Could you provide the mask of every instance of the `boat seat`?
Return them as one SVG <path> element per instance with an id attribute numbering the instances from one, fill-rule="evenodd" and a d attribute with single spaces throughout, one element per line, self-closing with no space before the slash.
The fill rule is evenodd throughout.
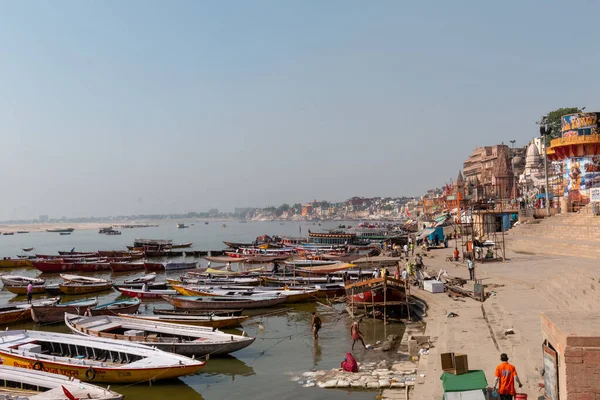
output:
<path id="1" fill-rule="evenodd" d="M 158 334 L 148 334 L 147 337 L 148 340 L 154 340 L 158 339 Z"/>
<path id="2" fill-rule="evenodd" d="M 93 328 L 96 331 L 108 331 L 122 327 L 121 326 L 121 324 L 115 323 L 107 323 L 109 324 L 98 325 Z"/>

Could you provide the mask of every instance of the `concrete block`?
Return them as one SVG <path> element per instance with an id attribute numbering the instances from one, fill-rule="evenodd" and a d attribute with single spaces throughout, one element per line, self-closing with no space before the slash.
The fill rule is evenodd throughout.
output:
<path id="1" fill-rule="evenodd" d="M 319 382 L 318 385 L 319 387 L 324 388 L 335 388 L 337 385 L 338 380 L 327 380 L 329 381 Z"/>
<path id="2" fill-rule="evenodd" d="M 337 383 L 336 387 L 341 388 L 347 388 L 351 386 L 350 382 L 346 380 L 339 380 Z"/>
<path id="3" fill-rule="evenodd" d="M 368 388 L 379 388 L 379 382 L 377 381 L 367 381 L 366 386 Z"/>
<path id="4" fill-rule="evenodd" d="M 407 385 L 403 382 L 392 382 L 390 386 L 392 388 L 403 388 Z"/>
<path id="5" fill-rule="evenodd" d="M 389 388 L 390 386 L 390 381 L 386 379 L 382 379 L 378 381 L 379 385 L 379 387 L 384 388 Z"/>
<path id="6" fill-rule="evenodd" d="M 350 382 L 351 387 L 354 388 L 363 388 L 366 386 L 365 381 L 361 380 L 354 380 Z"/>

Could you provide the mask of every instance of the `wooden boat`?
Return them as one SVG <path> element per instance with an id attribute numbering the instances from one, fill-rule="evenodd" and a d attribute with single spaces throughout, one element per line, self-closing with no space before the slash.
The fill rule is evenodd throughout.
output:
<path id="1" fill-rule="evenodd" d="M 219 263 L 242 263 L 245 261 L 241 258 L 235 258 L 227 256 L 218 256 L 210 255 L 212 256 L 208 256 L 204 257 L 207 261 Z"/>
<path id="2" fill-rule="evenodd" d="M 46 232 L 57 233 L 69 233 L 74 231 L 74 228 L 56 228 L 54 229 L 47 229 Z"/>
<path id="3" fill-rule="evenodd" d="M 10 268 L 25 267 L 29 267 L 33 266 L 32 262 L 26 259 L 22 259 L 18 258 L 14 259 L 10 258 L 3 258 L 5 259 L 0 259 L 0 268 Z"/>
<path id="4" fill-rule="evenodd" d="M 71 232 L 60 232 L 59 235 L 71 235 Z"/>
<path id="5" fill-rule="evenodd" d="M 294 267 L 294 272 L 296 275 L 303 276 L 326 275 L 356 267 L 356 264 L 342 263 L 336 262 L 335 264 L 318 266 L 312 267 L 304 267 L 302 268 L 298 267 Z"/>
<path id="6" fill-rule="evenodd" d="M 220 329 L 236 327 L 249 318 L 249 316 L 222 316 L 206 315 L 194 316 L 190 315 L 186 316 L 176 315 L 158 315 L 154 316 L 150 315 L 131 315 L 119 314 L 119 317 L 126 317 L 136 319 L 140 319 L 148 321 L 162 322 L 189 325 L 209 327 Z"/>
<path id="7" fill-rule="evenodd" d="M 162 296 L 166 301 L 177 308 L 190 309 L 202 309 L 206 310 L 215 309 L 241 308 L 245 309 L 264 308 L 270 307 L 284 303 L 286 300 L 286 296 L 279 296 L 259 297 L 250 299 L 236 296 L 201 296 L 197 297 L 185 296 Z"/>
<path id="8" fill-rule="evenodd" d="M 186 257 L 198 257 L 207 255 L 206 253 L 208 252 L 204 251 L 199 251 L 186 250 L 184 253 Z"/>
<path id="9" fill-rule="evenodd" d="M 30 248 L 23 248 L 22 250 L 25 252 L 30 252 L 35 249 L 32 247 Z M 28 233 L 27 231 L 23 231 L 21 232 L 17 232 L 20 233 Z"/>
<path id="10" fill-rule="evenodd" d="M 136 313 L 139 309 L 141 302 L 138 298 L 133 298 L 135 299 L 130 299 L 101 304 L 91 308 L 92 316 L 103 315 L 132 314 Z"/>
<path id="11" fill-rule="evenodd" d="M 215 275 L 232 276 L 243 276 L 255 273 L 264 272 L 266 268 L 263 267 L 259 268 L 249 269 L 245 271 L 235 271 L 219 270 L 211 268 L 207 268 L 206 271 L 207 274 Z"/>
<path id="12" fill-rule="evenodd" d="M 68 392 L 72 399 L 117 400 L 123 400 L 123 395 L 101 387 L 82 382 L 78 379 L 58 374 L 30 369 L 32 370 L 6 365 L 0 365 L 0 382 L 4 383 L 0 388 L 0 398 L 5 399 L 38 400 L 64 400 Z"/>
<path id="13" fill-rule="evenodd" d="M 5 275 L 0 275 L 0 279 L 6 287 L 7 285 L 14 286 L 20 286 L 24 285 L 26 286 L 30 283 L 33 285 L 43 285 L 46 281 L 43 279 L 30 277 L 15 275 L 11 275 L 3 274 Z"/>
<path id="14" fill-rule="evenodd" d="M 87 307 L 95 307 L 98 303 L 98 298 L 88 298 L 69 302 L 57 304 L 56 302 L 52 304 L 33 304 L 31 307 L 31 317 L 35 322 L 43 324 L 62 322 L 64 313 L 67 312 L 74 314 L 82 314 L 86 311 Z"/>
<path id="15" fill-rule="evenodd" d="M 188 243 L 176 244 L 172 244 L 171 247 L 173 249 L 185 248 L 189 248 L 191 247 L 193 243 L 191 242 L 186 242 Z"/>
<path id="16" fill-rule="evenodd" d="M 169 253 L 168 251 L 162 250 L 147 250 L 146 249 L 145 254 L 147 258 L 152 258 L 167 257 Z"/>
<path id="17" fill-rule="evenodd" d="M 110 271 L 110 263 L 106 262 L 79 262 L 74 264 L 74 271 L 88 272 L 105 271 Z"/>
<path id="18" fill-rule="evenodd" d="M 156 278 L 156 273 L 151 273 L 140 277 L 127 280 L 124 280 L 123 284 L 126 285 L 137 284 L 141 284 L 151 282 L 155 280 Z"/>
<path id="19" fill-rule="evenodd" d="M 49 299 L 33 300 L 31 304 L 24 302 L 14 303 L 0 308 L 0 325 L 4 326 L 15 322 L 26 321 L 31 321 L 32 317 L 30 310 L 32 306 L 51 306 L 57 303 L 60 300 L 57 298 L 51 298 Z"/>
<path id="20" fill-rule="evenodd" d="M 112 286 L 116 288 L 133 289 L 142 289 L 146 284 L 146 288 L 150 290 L 158 290 L 167 289 L 168 283 L 167 281 L 160 281 L 156 282 L 157 281 L 153 282 L 144 283 L 130 284 L 116 284 Z"/>
<path id="21" fill-rule="evenodd" d="M 19 295 L 26 295 L 27 293 L 27 289 L 28 285 L 4 285 L 4 288 L 12 293 Z M 45 284 L 41 284 L 43 285 L 33 285 L 32 288 L 32 292 L 33 294 L 37 294 L 46 293 L 46 288 Z"/>
<path id="22" fill-rule="evenodd" d="M 89 277 L 76 275 L 66 274 L 60 274 L 60 277 L 66 282 L 90 283 L 105 283 L 109 282 L 109 281 L 105 279 Z"/>
<path id="23" fill-rule="evenodd" d="M 3 235 L 14 235 L 14 232 L 5 232 L 3 233 L 1 234 Z"/>
<path id="24" fill-rule="evenodd" d="M 97 337 L 124 340 L 128 342 L 144 344 L 163 350 L 191 357 L 192 356 L 200 357 L 208 354 L 212 356 L 225 355 L 242 349 L 253 343 L 255 339 L 250 337 L 225 333 L 204 327 L 184 325 L 130 318 L 109 316 L 87 317 L 65 314 L 65 324 L 75 333 L 89 337 Z"/>
<path id="25" fill-rule="evenodd" d="M 183 251 L 172 250 L 168 250 L 165 255 L 167 256 L 165 257 L 172 257 L 170 258 L 179 257 L 183 257 L 184 253 Z"/>
<path id="26" fill-rule="evenodd" d="M 345 286 L 346 294 L 348 298 L 348 302 L 352 301 L 356 304 L 368 304 L 388 302 L 406 302 L 406 283 L 402 280 L 397 279 L 390 277 L 381 277 L 361 281 L 349 284 Z"/>
<path id="27" fill-rule="evenodd" d="M 294 267 L 294 266 L 299 267 L 307 267 L 316 266 L 331 265 L 340 264 L 339 261 L 321 260 L 315 260 L 309 259 L 311 260 L 301 259 L 295 259 L 297 260 L 285 261 L 285 265 L 287 266 Z"/>
<path id="28" fill-rule="evenodd" d="M 142 262 L 119 262 L 115 263 L 110 263 L 110 267 L 113 272 L 127 272 L 139 270 L 143 270 L 144 268 L 144 263 Z"/>
<path id="29" fill-rule="evenodd" d="M 179 316 L 211 316 L 209 315 L 218 316 L 241 316 L 244 309 L 220 310 L 195 310 L 189 309 L 185 310 L 179 309 L 162 309 L 154 308 L 152 312 L 156 315 Z"/>
<path id="30" fill-rule="evenodd" d="M 71 295 L 78 294 L 86 294 L 104 291 L 112 289 L 113 282 L 99 283 L 84 283 L 76 282 L 70 281 L 72 282 L 59 283 L 59 287 L 62 293 Z"/>
<path id="31" fill-rule="evenodd" d="M 177 270 L 188 269 L 192 269 L 197 267 L 197 263 L 195 262 L 179 262 L 173 263 L 175 262 L 169 262 L 164 265 L 164 269 L 167 271 Z"/>
<path id="32" fill-rule="evenodd" d="M 286 296 L 286 300 L 285 303 L 295 303 L 316 300 L 318 290 L 302 288 L 298 289 L 268 289 L 264 290 L 257 288 L 216 288 L 206 287 L 202 288 L 198 287 L 180 286 L 175 285 L 173 288 L 183 295 L 188 296 L 226 296 L 255 297 L 260 297 L 278 295 Z"/>
<path id="33" fill-rule="evenodd" d="M 329 279 L 325 277 L 303 277 L 281 276 L 261 276 L 260 278 L 265 285 L 280 286 L 305 286 L 317 284 L 335 283 L 339 283 L 343 284 L 343 278 L 330 277 Z"/>
<path id="34" fill-rule="evenodd" d="M 145 270 L 148 271 L 160 271 L 165 269 L 164 264 L 160 263 L 149 263 L 145 262 L 144 265 Z"/>
<path id="35" fill-rule="evenodd" d="M 99 253 L 97 252 L 88 252 L 66 251 L 58 251 L 58 254 L 62 256 L 70 256 L 89 257 L 95 257 L 99 255 Z"/>
<path id="36" fill-rule="evenodd" d="M 251 247 L 254 245 L 251 243 L 245 243 L 231 242 L 223 241 L 224 244 L 229 247 L 235 249 L 243 247 Z"/>
<path id="37" fill-rule="evenodd" d="M 131 297 L 136 297 L 140 299 L 160 299 L 164 296 L 176 295 L 178 291 L 174 290 L 149 290 L 145 291 L 141 289 L 129 289 L 120 287 L 116 289 L 124 295 Z"/>
<path id="38" fill-rule="evenodd" d="M 205 363 L 132 342 L 118 341 L 93 337 L 49 332 L 16 330 L 12 331 L 0 332 L 0 355 L 6 364 L 28 369 L 42 370 L 77 378 L 83 381 L 98 383 L 116 383 L 123 384 L 174 378 L 196 373 Z M 104 317 L 89 317 L 93 318 L 106 318 Z"/>
<path id="39" fill-rule="evenodd" d="M 55 261 L 53 260 L 32 260 L 31 262 L 34 267 L 40 271 L 44 273 L 58 273 L 65 272 L 76 271 L 76 266 L 72 263 L 64 262 L 60 259 Z"/>

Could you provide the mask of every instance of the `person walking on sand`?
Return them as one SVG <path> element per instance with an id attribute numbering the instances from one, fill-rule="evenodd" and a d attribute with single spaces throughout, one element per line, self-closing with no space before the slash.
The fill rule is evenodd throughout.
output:
<path id="1" fill-rule="evenodd" d="M 362 332 L 360 332 L 359 327 L 359 323 L 354 321 L 351 327 L 351 335 L 353 340 L 352 349 L 353 351 L 356 341 L 360 341 L 366 350 L 366 346 L 362 337 Z"/>
<path id="2" fill-rule="evenodd" d="M 33 286 L 31 280 L 27 286 L 27 300 L 30 305 L 32 301 L 33 291 Z"/>
<path id="3" fill-rule="evenodd" d="M 406 258 L 408 258 L 409 250 L 409 248 L 407 244 L 406 243 L 403 247 L 404 253 Z"/>
<path id="4" fill-rule="evenodd" d="M 474 263 L 471 256 L 467 260 L 467 265 L 469 272 L 471 282 L 472 281 L 476 280 L 475 279 Z"/>
<path id="5" fill-rule="evenodd" d="M 320 317 L 314 312 L 312 312 L 312 323 L 313 337 L 316 339 L 318 339 L 318 332 L 321 328 L 321 324 L 322 324 Z"/>
<path id="6" fill-rule="evenodd" d="M 495 379 L 494 390 L 498 389 L 498 393 L 500 396 L 500 400 L 512 400 L 514 395 L 516 395 L 515 384 L 515 380 L 521 389 L 522 385 L 517 374 L 517 372 L 514 366 L 508 363 L 508 358 L 507 354 L 503 353 L 500 355 L 501 363 L 496 367 L 495 374 Z"/>

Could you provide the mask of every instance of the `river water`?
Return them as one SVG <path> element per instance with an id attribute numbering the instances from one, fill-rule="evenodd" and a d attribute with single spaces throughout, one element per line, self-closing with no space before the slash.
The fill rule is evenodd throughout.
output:
<path id="1" fill-rule="evenodd" d="M 331 306 L 319 303 L 306 303 L 286 306 L 286 311 L 265 310 L 265 314 L 252 316 L 242 328 L 248 335 L 257 338 L 252 345 L 225 358 L 210 358 L 199 374 L 167 382 L 131 386 L 111 385 L 112 389 L 124 394 L 127 399 L 161 400 L 173 396 L 190 400 L 239 398 L 273 400 L 288 399 L 346 399 L 359 400 L 375 398 L 376 393 L 302 387 L 291 379 L 309 370 L 338 368 L 346 352 L 351 351 L 350 322 L 346 313 L 342 313 L 343 305 Z M 222 241 L 249 242 L 263 234 L 274 235 L 306 236 L 309 230 L 315 231 L 337 227 L 340 222 L 323 222 L 321 226 L 311 223 L 247 222 L 227 221 L 210 223 L 186 221 L 195 224 L 186 229 L 177 229 L 175 222 L 163 223 L 159 227 L 123 229 L 121 236 L 106 236 L 90 230 L 75 231 L 70 235 L 61 236 L 56 233 L 36 232 L 11 236 L 0 236 L 0 257 L 22 255 L 22 248 L 34 247 L 36 253 L 56 254 L 57 250 L 71 250 L 82 251 L 123 249 L 132 244 L 134 238 L 171 239 L 176 243 L 193 242 L 193 249 L 204 250 L 225 248 Z M 391 334 L 401 334 L 403 326 L 399 324 L 383 326 L 382 322 L 369 320 L 360 324 L 366 343 L 373 343 Z M 318 312 L 324 322 L 317 341 L 313 340 L 310 328 L 312 311 Z M 67 328 L 62 325 L 41 326 L 28 323 L 11 326 L 11 330 L 21 328 L 67 332 Z M 119 281 L 144 274 L 142 272 L 121 274 L 104 272 L 89 275 Z M 0 293 L 0 304 L 24 300 L 23 296 L 16 296 L 3 289 Z M 152 308 L 170 308 L 165 302 L 155 301 L 142 304 L 140 312 L 150 313 Z M 39 271 L 33 269 L 7 269 L 3 272 L 38 277 Z M 97 294 L 102 304 L 117 298 L 120 294 L 114 290 Z M 353 353 L 359 362 L 367 353 L 357 347 Z M 58 275 L 42 274 L 48 281 L 59 281 Z M 64 301 L 82 298 L 77 296 L 64 296 Z M 174 271 L 169 276 L 177 277 L 181 272 Z M 156 280 L 165 280 L 162 272 Z"/>

